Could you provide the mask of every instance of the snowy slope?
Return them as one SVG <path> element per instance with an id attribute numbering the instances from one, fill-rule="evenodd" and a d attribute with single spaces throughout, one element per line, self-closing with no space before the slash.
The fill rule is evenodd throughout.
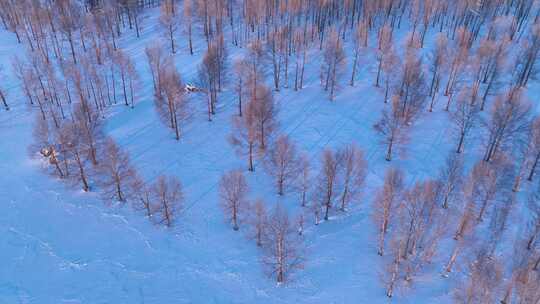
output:
<path id="1" fill-rule="evenodd" d="M 9 69 L 11 55 L 24 51 L 11 33 L 0 32 L 0 60 L 6 67 L 12 111 L 0 113 L 0 258 L 3 262 L 0 268 L 0 303 L 361 303 L 388 303 L 379 279 L 380 265 L 375 247 L 375 233 L 371 219 L 370 203 L 374 189 L 380 185 L 388 163 L 383 159 L 384 150 L 372 128 L 383 106 L 381 92 L 373 86 L 373 65 L 361 66 L 362 74 L 354 89 L 346 84 L 345 77 L 335 102 L 329 102 L 318 80 L 319 61 L 312 57 L 305 89 L 298 92 L 286 88 L 275 95 L 280 109 L 279 120 L 282 132 L 289 135 L 316 162 L 324 148 L 335 148 L 354 141 L 366 152 L 370 171 L 363 201 L 347 214 L 334 213 L 331 221 L 315 226 L 309 221 L 306 231 L 308 250 L 306 267 L 286 286 L 278 286 L 267 277 L 258 260 L 260 255 L 254 243 L 245 237 L 245 226 L 235 233 L 224 220 L 218 204 L 217 187 L 219 178 L 226 170 L 246 167 L 245 160 L 237 157 L 227 141 L 231 126 L 231 117 L 236 112 L 234 94 L 226 89 L 219 97 L 218 113 L 213 122 L 206 121 L 205 105 L 199 97 L 191 100 L 196 110 L 178 143 L 158 119 L 153 107 L 150 79 L 143 48 L 160 34 L 152 14 L 145 22 L 142 38 L 137 40 L 131 32 L 122 38 L 121 45 L 134 60 L 145 84 L 140 93 L 141 101 L 133 110 L 120 105 L 110 110 L 106 130 L 130 155 L 134 165 L 149 182 L 162 173 L 178 176 L 183 183 L 186 196 L 186 207 L 176 227 L 169 229 L 152 225 L 140 214 L 125 206 L 105 206 L 95 193 L 80 193 L 43 173 L 38 162 L 28 155 L 26 148 L 31 142 L 34 116 L 27 108 Z M 439 109 L 422 117 L 414 129 L 406 155 L 391 163 L 406 170 L 409 183 L 433 176 L 454 144 L 445 112 Z M 419 278 L 413 289 L 394 297 L 393 303 L 448 303 L 453 279 L 444 279 L 437 275 L 437 263 L 432 275 Z M 256 172 L 248 174 L 252 198 L 263 197 L 268 204 L 282 204 L 292 213 L 300 212 L 297 197 L 290 193 L 283 198 L 276 196 L 272 182 L 257 162 Z M 179 39 L 181 47 L 175 59 L 183 78 L 188 81 L 196 76 L 196 67 L 204 50 L 204 40 L 196 41 L 194 58 L 185 50 L 185 40 Z M 231 57 L 238 56 L 239 50 L 231 47 Z"/>

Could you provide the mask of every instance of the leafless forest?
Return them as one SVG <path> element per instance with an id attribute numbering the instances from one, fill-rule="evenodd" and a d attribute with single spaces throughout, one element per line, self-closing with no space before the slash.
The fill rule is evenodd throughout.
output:
<path id="1" fill-rule="evenodd" d="M 370 243 L 357 246 L 373 248 L 373 257 L 357 257 L 380 268 L 380 292 L 391 298 L 399 291 L 406 296 L 419 285 L 429 286 L 433 280 L 448 280 L 454 303 L 540 304 L 540 117 L 538 113 L 538 92 L 531 89 L 538 81 L 540 42 L 540 3 L 532 0 L 92 0 L 0 0 L 0 25 L 9 30 L 26 49 L 26 54 L 16 54 L 8 64 L 20 83 L 20 94 L 35 119 L 33 144 L 28 149 L 30 158 L 42 160 L 47 174 L 76 190 L 99 193 L 105 204 L 122 204 L 133 208 L 157 226 L 172 227 L 183 221 L 186 195 L 183 183 L 177 176 L 161 174 L 153 179 L 144 178 L 126 150 L 105 131 L 109 109 L 118 105 L 134 111 L 142 101 L 140 91 L 151 86 L 153 105 L 162 125 L 179 144 L 190 121 L 200 119 L 211 125 L 221 114 L 218 109 L 225 92 L 233 92 L 235 112 L 229 119 L 232 131 L 226 139 L 244 166 L 221 172 L 215 205 L 223 214 L 223 219 L 238 236 L 250 239 L 260 255 L 261 270 L 272 280 L 284 285 L 309 266 L 310 254 L 303 237 L 306 227 L 315 231 L 325 222 L 359 208 L 366 209 L 374 232 Z M 368 80 L 384 106 L 371 127 L 387 168 L 382 181 L 374 185 L 369 177 L 371 167 L 361 140 L 335 148 L 325 148 L 315 159 L 309 158 L 298 143 L 282 131 L 275 94 L 284 90 L 303 91 L 307 77 L 317 77 L 327 103 L 335 103 L 339 93 Z M 452 147 L 435 176 L 411 182 L 406 168 L 395 165 L 415 143 L 418 121 L 438 111 L 447 114 Z M 155 39 L 139 58 L 119 46 L 119 39 L 129 34 L 139 38 L 142 28 L 155 27 Z M 173 57 L 179 52 L 202 53 L 195 79 L 186 79 Z M 256 192 L 245 179 L 259 169 L 271 178 L 275 197 Z M 301 212 L 293 216 L 286 207 L 270 203 L 281 196 L 294 197 Z M 15 97 L 0 84 L 0 104 L 9 116 Z M 151 11 L 160 14 L 153 25 L 145 16 Z M 135 67 L 141 59 L 146 73 Z"/>

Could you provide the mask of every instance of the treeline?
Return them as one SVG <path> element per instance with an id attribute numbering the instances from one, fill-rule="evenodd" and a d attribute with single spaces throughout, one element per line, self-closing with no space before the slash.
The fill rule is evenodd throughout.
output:
<path id="1" fill-rule="evenodd" d="M 41 155 L 48 173 L 65 181 L 73 187 L 79 187 L 84 191 L 97 191 L 106 203 L 128 203 L 134 208 L 143 212 L 152 222 L 172 226 L 182 209 L 183 196 L 181 183 L 176 177 L 158 176 L 154 182 L 145 182 L 134 167 L 127 152 L 121 149 L 113 139 L 106 136 L 102 130 L 108 108 L 119 103 L 132 108 L 136 105 L 142 83 L 131 58 L 118 47 L 117 39 L 127 28 L 123 15 L 119 13 L 117 6 L 108 6 L 104 9 L 86 12 L 81 4 L 75 1 L 12 1 L 3 1 L 2 19 L 6 27 L 14 32 L 28 47 L 28 56 L 15 56 L 12 61 L 13 70 L 20 83 L 21 91 L 32 108 L 38 109 L 34 133 L 34 143 L 29 149 L 32 156 Z M 137 36 L 140 16 L 131 14 L 129 28 L 135 23 Z"/>
<path id="2" fill-rule="evenodd" d="M 539 203 L 540 187 L 535 187 L 525 199 L 521 199 L 511 188 L 516 177 L 516 168 L 509 158 L 500 157 L 490 162 L 479 160 L 467 175 L 464 171 L 462 155 L 451 153 L 438 178 L 418 182 L 408 187 L 405 182 L 405 175 L 400 169 L 389 169 L 386 173 L 383 185 L 377 193 L 374 202 L 374 221 L 379 229 L 379 239 L 378 252 L 382 257 L 384 272 L 383 280 L 390 298 L 396 288 L 410 288 L 418 277 L 430 270 L 439 269 L 445 278 L 454 270 L 459 269 L 462 273 L 454 293 L 455 303 L 533 303 L 538 300 L 540 253 L 538 241 L 540 222 Z M 515 217 L 524 219 L 516 222 Z"/>

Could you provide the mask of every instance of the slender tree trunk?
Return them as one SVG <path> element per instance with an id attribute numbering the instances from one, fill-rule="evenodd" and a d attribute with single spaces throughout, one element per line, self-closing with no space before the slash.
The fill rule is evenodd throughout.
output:
<path id="1" fill-rule="evenodd" d="M 540 269 L 540 256 L 539 256 L 536 261 L 534 265 L 533 270 L 535 270 L 535 271 L 539 269 Z"/>
<path id="2" fill-rule="evenodd" d="M 239 229 L 237 218 L 237 202 L 233 203 L 233 229 L 234 231 L 238 231 Z"/>
<path id="3" fill-rule="evenodd" d="M 462 152 L 463 144 L 464 144 L 465 132 L 461 132 L 458 146 L 456 150 L 456 154 L 457 152 L 458 154 Z"/>
<path id="4" fill-rule="evenodd" d="M 0 89 L 0 99 L 1 99 L 6 110 L 9 111 L 10 109 L 9 105 L 8 105 L 4 94 Z"/>
<path id="5" fill-rule="evenodd" d="M 385 243 L 386 229 L 388 222 L 389 221 L 385 218 L 382 223 L 379 235 L 379 242 L 378 255 L 383 256 L 384 254 L 384 247 Z"/>
<path id="6" fill-rule="evenodd" d="M 386 156 L 386 161 L 391 161 L 392 159 L 392 153 L 393 143 L 393 139 L 391 139 L 390 144 L 389 142 Z"/>
<path id="7" fill-rule="evenodd" d="M 120 202 L 124 202 L 124 198 L 122 193 L 120 183 L 117 177 L 116 184 L 116 190 L 118 198 Z"/>
<path id="8" fill-rule="evenodd" d="M 540 160 L 540 152 L 538 152 L 535 158 L 535 160 L 531 169 L 528 177 L 528 181 L 532 181 L 533 179 L 534 173 L 535 175 L 536 168 Z"/>
<path id="9" fill-rule="evenodd" d="M 326 198 L 325 207 L 325 213 L 324 220 L 327 221 L 328 221 L 329 217 L 329 211 L 331 204 L 331 199 L 332 195 L 329 193 L 328 193 Z"/>
<path id="10" fill-rule="evenodd" d="M 83 189 L 86 193 L 89 189 L 89 188 L 88 184 L 84 170 L 84 167 L 80 158 L 79 152 L 77 151 L 75 151 L 75 155 L 77 163 L 79 168 L 79 172 L 83 185 Z"/>
<path id="11" fill-rule="evenodd" d="M 180 138 L 178 123 L 177 119 L 176 110 L 175 111 L 174 115 L 173 113 L 174 124 L 176 140 L 179 140 Z"/>
<path id="12" fill-rule="evenodd" d="M 483 216 L 487 207 L 488 203 L 488 200 L 486 199 L 484 199 L 482 203 L 481 208 L 478 215 L 477 220 L 477 221 L 481 222 L 483 220 Z"/>
<path id="13" fill-rule="evenodd" d="M 353 62 L 353 67 L 352 74 L 350 82 L 351 87 L 352 86 L 354 86 L 355 77 L 357 68 L 358 53 L 358 49 L 355 53 L 354 59 Z"/>
<path id="14" fill-rule="evenodd" d="M 189 41 L 188 42 L 189 44 L 190 54 L 193 55 L 193 51 L 192 38 L 192 26 L 191 21 L 189 21 L 188 32 L 188 37 Z"/>
<path id="15" fill-rule="evenodd" d="M 376 82 L 375 86 L 378 87 L 379 87 L 379 83 L 380 75 L 382 64 L 383 59 L 381 58 L 380 57 L 377 71 Z"/>
<path id="16" fill-rule="evenodd" d="M 125 106 L 129 106 L 127 94 L 126 84 L 125 79 L 125 72 L 123 71 L 122 70 L 121 75 L 122 85 L 123 93 L 125 104 Z"/>
<path id="17" fill-rule="evenodd" d="M 253 143 L 250 142 L 249 145 L 249 166 L 248 170 L 252 172 L 254 171 L 253 162 Z"/>
<path id="18" fill-rule="evenodd" d="M 461 247 L 460 243 L 456 243 L 449 260 L 445 268 L 445 272 L 447 273 L 442 276 L 446 276 L 448 275 L 446 274 L 451 272 L 459 253 Z M 458 240 L 457 242 L 459 242 Z"/>
<path id="19" fill-rule="evenodd" d="M 387 297 L 391 298 L 393 295 L 394 286 L 397 279 L 399 268 L 401 256 L 401 251 L 400 253 L 398 249 L 398 252 L 395 258 L 395 259 L 392 271 L 390 282 L 387 289 Z M 399 246 L 401 247 L 401 243 Z"/>
<path id="20" fill-rule="evenodd" d="M 72 56 L 75 65 L 76 63 L 77 65 L 77 60 L 76 58 L 74 46 L 72 37 L 72 33 L 70 32 L 68 32 L 68 40 L 70 45 Z"/>

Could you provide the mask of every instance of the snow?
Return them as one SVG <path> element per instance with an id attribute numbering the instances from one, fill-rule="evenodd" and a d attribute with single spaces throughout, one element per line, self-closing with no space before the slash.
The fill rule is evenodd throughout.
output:
<path id="1" fill-rule="evenodd" d="M 109 110 L 105 131 L 130 153 L 131 161 L 148 182 L 162 174 L 177 175 L 183 183 L 187 203 L 177 225 L 171 229 L 153 225 L 141 214 L 126 206 L 102 204 L 97 193 L 83 193 L 45 174 L 40 164 L 27 153 L 26 148 L 32 141 L 33 114 L 28 109 L 10 69 L 10 57 L 25 51 L 10 32 L 0 31 L 0 62 L 4 63 L 11 111 L 0 111 L 0 261 L 0 303 L 327 303 L 388 303 L 380 278 L 381 262 L 376 253 L 376 233 L 371 220 L 370 204 L 374 190 L 381 184 L 385 169 L 392 165 L 404 168 L 410 183 L 434 176 L 454 144 L 446 114 L 441 108 L 442 100 L 434 113 L 425 113 L 413 128 L 406 155 L 398 157 L 390 164 L 384 160 L 384 150 L 372 128 L 384 106 L 380 91 L 372 85 L 374 66 L 361 66 L 361 73 L 354 88 L 347 85 L 348 69 L 335 100 L 331 103 L 319 84 L 317 51 L 313 51 L 307 71 L 306 87 L 298 93 L 287 87 L 274 94 L 280 109 L 279 120 L 282 133 L 287 134 L 317 163 L 324 148 L 337 148 L 354 140 L 366 153 L 370 169 L 364 199 L 347 213 L 334 212 L 330 221 L 314 226 L 311 218 L 307 219 L 305 234 L 308 253 L 305 269 L 297 273 L 290 283 L 280 286 L 267 277 L 259 261 L 260 253 L 253 242 L 246 237 L 246 226 L 242 224 L 239 232 L 234 232 L 225 221 L 218 204 L 217 185 L 222 172 L 235 168 L 246 169 L 246 161 L 236 155 L 227 140 L 236 108 L 234 93 L 228 89 L 219 95 L 219 107 L 213 123 L 206 120 L 205 105 L 200 98 L 192 98 L 192 107 L 196 109 L 187 125 L 182 127 L 180 141 L 176 141 L 171 133 L 158 119 L 151 97 L 152 88 L 143 48 L 159 35 L 154 11 L 144 23 L 141 39 L 136 39 L 130 31 L 121 38 L 120 45 L 135 61 L 145 84 L 140 93 L 140 101 L 133 110 L 120 104 Z M 450 303 L 453 280 L 438 276 L 439 263 L 425 276 L 419 278 L 412 289 L 398 294 L 392 301 L 396 303 Z M 290 192 L 283 198 L 276 196 L 273 184 L 260 163 L 256 161 L 256 172 L 247 174 L 251 198 L 262 197 L 268 205 L 283 204 L 292 214 L 300 211 L 298 198 Z M 196 68 L 205 46 L 204 39 L 194 40 L 195 57 L 190 56 L 183 38 L 179 38 L 180 49 L 174 58 L 184 80 L 189 83 L 195 78 Z M 230 46 L 231 58 L 243 51 Z"/>

